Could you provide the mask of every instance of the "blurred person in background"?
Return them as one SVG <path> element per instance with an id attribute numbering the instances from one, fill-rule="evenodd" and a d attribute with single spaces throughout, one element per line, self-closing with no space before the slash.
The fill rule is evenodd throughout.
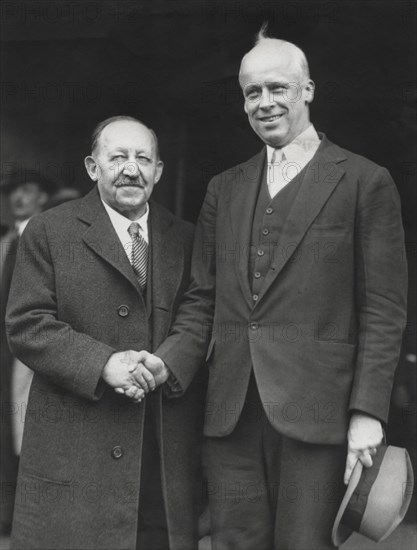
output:
<path id="1" fill-rule="evenodd" d="M 56 187 L 54 183 L 36 170 L 15 169 L 2 186 L 0 190 L 7 199 L 13 224 L 1 239 L 0 273 L 1 313 L 1 426 L 1 456 L 0 471 L 2 487 L 1 532 L 6 535 L 10 532 L 13 512 L 14 488 L 16 483 L 18 458 L 20 454 L 28 395 L 33 373 L 27 366 L 13 356 L 8 345 L 6 336 L 5 313 L 19 240 L 27 224 L 32 217 L 42 212 Z"/>

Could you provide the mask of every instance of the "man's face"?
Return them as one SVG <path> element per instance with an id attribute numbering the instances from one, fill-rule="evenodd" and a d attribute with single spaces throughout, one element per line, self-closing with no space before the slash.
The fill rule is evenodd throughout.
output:
<path id="1" fill-rule="evenodd" d="M 283 147 L 289 143 L 309 126 L 309 104 L 314 96 L 314 83 L 308 79 L 304 79 L 293 57 L 287 52 L 278 49 L 274 51 L 254 48 L 242 61 L 239 79 L 245 101 L 244 108 L 253 129 L 263 142 L 274 147 Z"/>
<path id="2" fill-rule="evenodd" d="M 28 219 L 34 215 L 40 213 L 48 198 L 48 195 L 41 188 L 37 182 L 26 182 L 19 185 L 12 190 L 9 195 L 9 202 L 12 214 L 15 220 L 22 221 Z"/>
<path id="3" fill-rule="evenodd" d="M 95 151 L 85 159 L 86 168 L 92 180 L 97 182 L 100 195 L 103 201 L 118 212 L 132 220 L 139 218 L 145 211 L 146 205 L 152 193 L 154 186 L 159 180 L 162 174 L 163 163 L 156 158 L 155 142 L 152 133 L 140 123 L 122 120 L 112 123 L 105 127 L 101 134 Z"/>

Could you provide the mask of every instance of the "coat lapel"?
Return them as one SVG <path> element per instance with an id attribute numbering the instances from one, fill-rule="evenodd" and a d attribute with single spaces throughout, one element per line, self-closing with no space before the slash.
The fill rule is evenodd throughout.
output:
<path id="1" fill-rule="evenodd" d="M 184 262 L 184 249 L 179 235 L 172 230 L 172 221 L 171 214 L 151 200 L 150 209 L 151 261 L 152 301 L 153 323 L 153 345 L 158 345 L 166 336 L 173 304 L 183 276 Z"/>
<path id="2" fill-rule="evenodd" d="M 141 289 L 125 251 L 101 202 L 97 187 L 94 187 L 90 193 L 83 199 L 78 218 L 90 225 L 81 238 L 85 243 L 95 254 L 99 256 L 114 268 L 133 285 L 140 295 Z"/>
<path id="3" fill-rule="evenodd" d="M 300 189 L 285 222 L 279 242 L 278 254 L 276 254 L 259 296 L 258 304 L 261 299 L 295 252 L 308 229 L 318 215 L 343 176 L 346 171 L 338 164 L 347 158 L 341 149 L 332 143 L 323 135 L 322 141 L 315 155 L 305 169 Z"/>
<path id="4" fill-rule="evenodd" d="M 258 195 L 259 185 L 262 176 L 266 158 L 266 147 L 262 151 L 240 166 L 237 176 L 234 182 L 231 197 L 231 212 L 232 230 L 236 241 L 238 258 L 236 265 L 237 276 L 239 280 L 243 294 L 251 307 L 253 303 L 252 301 L 248 274 L 248 270 L 250 246 L 252 229 L 252 222 Z"/>

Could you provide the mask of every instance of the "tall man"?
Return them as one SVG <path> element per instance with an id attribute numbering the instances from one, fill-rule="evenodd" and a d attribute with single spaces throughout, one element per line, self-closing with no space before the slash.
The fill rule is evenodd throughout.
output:
<path id="1" fill-rule="evenodd" d="M 219 175 L 210 182 L 196 230 L 191 284 L 170 336 L 152 356 L 144 352 L 141 357 L 149 369 L 161 368 L 161 357 L 185 392 L 203 355 L 207 355 L 209 378 L 205 427 L 213 549 L 218 550 L 331 549 L 331 528 L 347 481 L 358 458 L 369 467 L 383 436 L 382 427 L 387 418 L 393 374 L 398 358 L 402 332 L 405 321 L 406 273 L 398 192 L 387 170 L 330 142 L 326 136 L 317 134 L 309 119 L 309 104 L 313 101 L 314 87 L 303 52 L 291 43 L 265 37 L 262 31 L 255 46 L 242 59 L 239 78 L 249 123 L 266 147 L 249 161 Z"/>
<path id="2" fill-rule="evenodd" d="M 165 397 L 176 388 L 159 389 L 140 403 L 143 396 L 138 381 L 152 389 L 155 382 L 137 362 L 139 349 L 159 345 L 166 336 L 181 295 L 188 284 L 193 229 L 191 225 L 176 218 L 164 208 L 149 200 L 163 169 L 155 133 L 133 117 L 119 116 L 101 122 L 94 130 L 91 154 L 84 160 L 89 176 L 97 184 L 86 197 L 58 206 L 32 220 L 22 236 L 8 308 L 9 340 L 14 353 L 30 366 L 35 373 L 30 393 L 19 474 L 12 538 L 12 549 L 97 549 L 180 550 L 196 548 L 196 479 L 198 451 L 198 408 L 202 398 L 191 390 L 180 400 Z"/>
<path id="3" fill-rule="evenodd" d="M 17 474 L 17 463 L 20 452 L 27 400 L 33 373 L 27 366 L 13 356 L 9 348 L 6 335 L 5 318 L 6 307 L 16 258 L 16 253 L 19 240 L 30 218 L 42 212 L 54 187 L 53 182 L 35 170 L 16 170 L 10 176 L 0 190 L 7 195 L 8 203 L 13 220 L 13 226 L 2 238 L 0 242 L 0 300 L 1 346 L 0 356 L 1 398 L 1 438 L 0 447 L 1 451 L 0 472 L 2 494 L 1 519 L 1 533 L 10 534 L 14 499 L 14 490 Z"/>

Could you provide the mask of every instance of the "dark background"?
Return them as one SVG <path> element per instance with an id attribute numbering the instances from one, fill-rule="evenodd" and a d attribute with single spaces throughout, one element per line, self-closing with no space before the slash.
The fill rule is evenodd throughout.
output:
<path id="1" fill-rule="evenodd" d="M 311 115 L 315 126 L 337 144 L 363 155 L 388 168 L 395 179 L 401 196 L 410 270 L 409 317 L 393 400 L 391 440 L 415 450 L 414 436 L 416 421 L 415 388 L 415 362 L 416 162 L 416 126 L 415 121 L 416 59 L 415 28 L 416 6 L 415 2 L 269 1 L 210 2 L 206 1 L 69 1 L 2 2 L 0 6 L 2 31 L 1 66 L 1 170 L 3 180 L 11 170 L 34 167 L 63 185 L 76 186 L 83 194 L 92 186 L 83 168 L 83 159 L 89 152 L 89 135 L 97 122 L 112 115 L 127 114 L 140 118 L 155 130 L 160 138 L 165 174 L 154 192 L 156 198 L 182 217 L 195 222 L 210 176 L 256 154 L 262 144 L 248 125 L 237 80 L 240 58 L 252 46 L 253 38 L 263 21 L 269 20 L 271 35 L 294 42 L 305 51 L 317 89 Z M 8 222 L 7 201 L 2 200 L 2 220 Z"/>

